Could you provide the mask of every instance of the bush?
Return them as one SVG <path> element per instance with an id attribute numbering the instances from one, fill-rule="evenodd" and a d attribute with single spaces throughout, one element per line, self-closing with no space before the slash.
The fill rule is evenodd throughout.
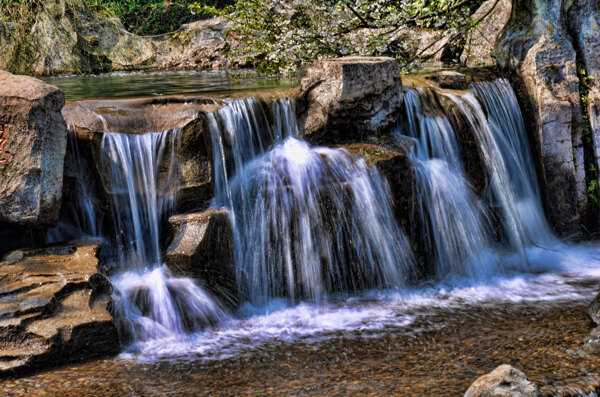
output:
<path id="1" fill-rule="evenodd" d="M 234 0 L 204 0 L 199 2 L 191 0 L 174 0 L 170 1 L 160 0 L 126 0 L 122 1 L 112 0 L 86 0 L 89 6 L 97 12 L 101 14 L 119 17 L 128 31 L 140 35 L 151 35 L 171 32 L 178 29 L 182 24 L 212 17 L 212 13 L 203 11 L 212 9 L 219 10 L 234 3 Z M 201 12 L 194 12 L 193 5 L 198 5 L 196 9 Z"/>

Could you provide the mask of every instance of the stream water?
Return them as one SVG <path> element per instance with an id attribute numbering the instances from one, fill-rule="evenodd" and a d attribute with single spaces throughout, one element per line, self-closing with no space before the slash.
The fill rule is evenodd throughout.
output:
<path id="1" fill-rule="evenodd" d="M 171 192 L 157 190 L 158 169 L 170 169 L 163 161 L 175 161 L 176 155 L 165 155 L 179 135 L 177 129 L 131 136 L 114 131 L 103 136 L 102 149 L 111 170 L 120 269 L 113 278 L 117 312 L 121 314 L 121 333 L 127 343 L 123 355 L 113 365 L 155 369 L 166 363 L 172 374 L 183 359 L 186 371 L 202 368 L 204 362 L 222 362 L 223 371 L 236 367 L 233 361 L 249 356 L 257 369 L 262 355 L 278 366 L 294 359 L 286 355 L 301 346 L 322 346 L 335 351 L 336 343 L 372 345 L 376 352 L 389 337 L 408 363 L 429 337 L 451 343 L 444 330 L 454 329 L 457 340 L 474 337 L 473 330 L 494 330 L 494 311 L 512 328 L 503 337 L 520 337 L 521 316 L 556 316 L 593 299 L 600 281 L 600 249 L 592 244 L 571 244 L 559 240 L 546 222 L 522 117 L 512 90 L 505 80 L 473 84 L 463 95 L 408 88 L 405 93 L 405 119 L 394 133 L 415 141 L 410 157 L 414 166 L 416 212 L 426 243 L 430 277 L 416 279 L 415 261 L 409 241 L 393 215 L 390 188 L 379 173 L 346 150 L 312 146 L 298 138 L 294 102 L 286 98 L 273 102 L 269 118 L 255 99 L 236 100 L 208 116 L 214 154 L 215 196 L 211 206 L 229 210 L 234 234 L 237 287 L 243 302 L 235 312 L 227 312 L 211 295 L 189 279 L 174 277 L 161 264 L 161 222 L 175 211 Z M 468 176 L 457 134 L 441 103 L 449 104 L 466 119 L 490 177 L 486 188 L 479 192 Z M 343 348 L 326 359 L 315 351 L 314 363 L 338 357 L 344 363 Z M 460 342 L 466 355 L 477 355 L 477 347 Z M 574 331 L 583 345 L 584 323 Z M 411 368 L 398 364 L 394 369 L 411 372 Z M 137 303 L 140 294 L 145 295 L 143 309 Z M 588 354 L 575 349 L 572 357 Z M 474 329 L 461 329 L 461 320 Z M 207 379 L 194 378 L 196 387 Z M 211 394 L 223 394 L 208 385 Z M 530 330 L 535 336 L 543 332 L 536 328 Z"/>

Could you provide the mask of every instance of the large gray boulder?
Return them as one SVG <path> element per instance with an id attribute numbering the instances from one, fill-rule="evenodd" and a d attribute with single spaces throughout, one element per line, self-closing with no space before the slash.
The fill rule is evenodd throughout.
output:
<path id="1" fill-rule="evenodd" d="M 391 58 L 346 57 L 337 59 L 320 61 L 309 68 L 301 83 L 298 123 L 302 133 L 310 142 L 331 142 L 363 137 L 383 131 L 395 124 L 402 102 L 403 95 L 400 71 L 397 61 Z"/>
<path id="2" fill-rule="evenodd" d="M 7 255 L 0 265 L 0 294 L 2 298 L 0 305 L 0 376 L 12 376 L 40 369 L 117 354 L 120 349 L 117 329 L 109 312 L 111 286 L 98 261 L 99 242 L 89 241 L 40 249 L 15 251 Z"/>
<path id="3" fill-rule="evenodd" d="M 578 232 L 580 220 L 587 204 L 587 182 L 593 175 L 587 175 L 588 163 L 585 146 L 587 142 L 581 135 L 582 108 L 579 96 L 579 80 L 577 75 L 576 52 L 571 34 L 568 29 L 569 22 L 564 11 L 572 3 L 562 0 L 515 0 L 510 19 L 497 41 L 495 51 L 498 66 L 508 74 L 523 110 L 528 129 L 532 135 L 537 157 L 541 159 L 540 174 L 548 217 L 550 221 L 560 233 Z M 592 7 L 589 12 L 595 12 Z"/>
<path id="4" fill-rule="evenodd" d="M 57 222 L 61 202 L 63 178 L 63 166 L 67 143 L 66 126 L 60 112 L 64 104 L 64 95 L 62 91 L 39 80 L 30 77 L 14 75 L 0 70 L 0 222 L 4 222 L 37 227 L 53 225 Z"/>
<path id="5" fill-rule="evenodd" d="M 529 381 L 523 372 L 509 365 L 505 364 L 498 367 L 490 373 L 482 376 L 473 383 L 465 393 L 465 397 L 541 397 L 542 393 L 536 385 Z"/>
<path id="6" fill-rule="evenodd" d="M 201 280 L 206 287 L 226 302 L 235 304 L 238 300 L 233 247 L 233 235 L 228 211 L 220 209 L 213 209 L 201 213 L 197 213 L 173 216 L 169 220 L 173 238 L 165 256 L 166 265 L 174 275 L 190 277 Z"/>

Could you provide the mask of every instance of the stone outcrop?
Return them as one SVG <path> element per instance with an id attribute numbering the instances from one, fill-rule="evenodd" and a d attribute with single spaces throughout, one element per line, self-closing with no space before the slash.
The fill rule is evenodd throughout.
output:
<path id="1" fill-rule="evenodd" d="M 85 152 L 86 161 L 92 159 L 90 166 L 97 172 L 95 179 L 99 181 L 99 199 L 105 204 L 100 207 L 110 207 L 110 196 L 113 192 L 110 183 L 109 171 L 104 164 L 101 151 L 102 136 L 105 132 L 114 131 L 130 134 L 165 131 L 169 129 L 179 130 L 178 137 L 174 142 L 177 159 L 174 166 L 170 189 L 166 187 L 168 169 L 159 170 L 159 190 L 164 192 L 173 190 L 176 194 L 179 209 L 195 208 L 197 203 L 208 201 L 212 196 L 212 159 L 210 134 L 206 121 L 206 114 L 224 105 L 223 101 L 200 97 L 174 97 L 145 98 L 126 100 L 94 100 L 68 103 L 63 110 L 63 115 L 77 137 L 80 146 Z M 165 150 L 165 155 L 170 153 L 170 147 Z M 169 159 L 165 159 L 164 164 L 170 164 Z"/>
<path id="2" fill-rule="evenodd" d="M 509 365 L 505 364 L 498 367 L 490 373 L 482 376 L 473 383 L 465 393 L 465 397 L 541 397 L 542 393 L 536 385 L 529 381 L 523 372 Z"/>
<path id="3" fill-rule="evenodd" d="M 166 264 L 173 274 L 198 279 L 205 283 L 205 286 L 225 301 L 235 305 L 238 299 L 233 249 L 233 237 L 228 210 L 209 210 L 205 212 L 173 216 L 169 220 L 173 238 L 165 256 Z"/>
<path id="4" fill-rule="evenodd" d="M 467 34 L 466 43 L 464 50 L 461 56 L 461 64 L 470 67 L 474 67 L 494 65 L 495 61 L 493 54 L 495 42 L 498 36 L 510 18 L 512 8 L 512 4 L 511 0 L 486 0 L 475 12 L 472 16 L 473 20 L 482 22 L 474 29 Z"/>
<path id="5" fill-rule="evenodd" d="M 413 223 L 410 216 L 412 208 L 412 193 L 414 181 L 413 168 L 410 160 L 407 156 L 414 144 L 410 139 L 389 135 L 385 135 L 377 137 L 373 136 L 367 138 L 365 142 L 344 144 L 334 146 L 344 148 L 353 154 L 364 159 L 369 167 L 375 166 L 380 173 L 385 177 L 390 187 L 395 207 L 395 214 L 405 230 L 411 230 Z"/>
<path id="6" fill-rule="evenodd" d="M 236 62 L 227 57 L 224 50 L 232 45 L 226 41 L 225 33 L 228 27 L 228 22 L 221 18 L 190 23 L 171 33 L 154 36 L 137 36 L 127 32 L 118 18 L 103 18 L 90 11 L 84 0 L 55 0 L 41 3 L 37 10 L 35 23 L 21 43 L 14 40 L 15 35 L 10 35 L 11 27 L 8 23 L 0 26 L 0 47 L 7 56 L 0 57 L 0 68 L 35 75 L 48 75 L 68 73 L 97 73 L 117 71 L 174 68 L 226 68 Z M 35 48 L 35 53 L 18 49 L 21 48 Z M 5 36 L 13 38 L 12 41 L 1 39 Z"/>
<path id="7" fill-rule="evenodd" d="M 577 51 L 568 27 L 571 23 L 578 26 L 585 21 L 573 20 L 573 15 L 578 14 L 572 9 L 584 4 L 559 0 L 546 1 L 538 0 L 516 0 L 513 4 L 511 17 L 496 43 L 495 53 L 498 65 L 509 76 L 524 112 L 524 117 L 535 144 L 535 154 L 540 159 L 539 168 L 547 212 L 550 221 L 559 232 L 566 233 L 578 231 L 581 218 L 586 209 L 588 182 L 595 178 L 595 174 L 588 173 L 590 157 L 587 139 L 582 139 L 582 109 L 579 93 L 579 80 L 577 74 Z M 585 9 L 585 13 L 597 14 L 597 5 Z"/>
<path id="8" fill-rule="evenodd" d="M 66 126 L 60 112 L 64 104 L 64 95 L 62 91 L 39 80 L 29 77 L 14 75 L 0 70 L 0 221 L 23 225 L 40 227 L 52 225 L 57 222 L 61 202 L 63 178 L 63 166 L 67 142 Z"/>
<path id="9" fill-rule="evenodd" d="M 368 135 L 383 131 L 395 124 L 397 116 L 402 105 L 402 85 L 399 67 L 395 59 L 386 58 L 344 57 L 339 59 L 319 61 L 309 68 L 301 83 L 298 121 L 301 132 L 305 138 L 314 143 L 332 142 L 364 137 Z"/>
<path id="10" fill-rule="evenodd" d="M 53 366 L 117 354 L 120 349 L 117 329 L 109 312 L 111 285 L 101 268 L 97 259 L 99 244 L 96 240 L 65 245 L 9 253 L 0 264 L 0 376 L 12 376 Z"/>

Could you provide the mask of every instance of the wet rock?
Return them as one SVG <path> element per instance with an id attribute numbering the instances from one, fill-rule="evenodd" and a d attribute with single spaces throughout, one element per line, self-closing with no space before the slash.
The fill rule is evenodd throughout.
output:
<path id="1" fill-rule="evenodd" d="M 465 75 L 461 73 L 453 71 L 443 71 L 427 76 L 426 78 L 435 82 L 442 88 L 449 89 L 462 90 L 466 90 L 468 87 L 467 80 Z"/>
<path id="2" fill-rule="evenodd" d="M 0 376 L 11 376 L 58 365 L 117 354 L 120 348 L 117 330 L 109 312 L 111 285 L 101 268 L 98 259 L 99 243 L 95 240 L 64 245 L 10 253 L 0 265 Z"/>
<path id="3" fill-rule="evenodd" d="M 591 303 L 588 308 L 588 312 L 593 321 L 597 324 L 600 325 L 600 294 L 598 294 Z"/>
<path id="4" fill-rule="evenodd" d="M 493 371 L 479 378 L 473 383 L 465 393 L 465 397 L 499 397 L 503 396 L 512 397 L 541 397 L 542 393 L 536 385 L 529 381 L 524 373 L 509 365 L 505 364 L 498 367 Z"/>
<path id="5" fill-rule="evenodd" d="M 472 17 L 476 21 L 481 20 L 480 24 L 477 28 L 472 30 L 467 34 L 466 45 L 461 58 L 461 63 L 468 67 L 486 66 L 495 64 L 495 59 L 493 56 L 494 45 L 499 34 L 510 18 L 512 8 L 512 4 L 510 0 L 487 0 L 476 10 Z"/>
<path id="6" fill-rule="evenodd" d="M 196 278 L 204 282 L 206 287 L 226 302 L 234 303 L 238 300 L 233 250 L 233 238 L 229 214 L 226 210 L 210 210 L 206 212 L 173 216 L 169 220 L 173 238 L 165 256 L 166 265 L 174 275 Z"/>
<path id="7" fill-rule="evenodd" d="M 212 196 L 212 160 L 210 134 L 206 121 L 206 114 L 224 105 L 223 101 L 202 97 L 164 96 L 166 97 L 119 100 L 93 100 L 68 103 L 62 113 L 76 135 L 85 160 L 97 175 L 93 178 L 99 185 L 100 207 L 109 208 L 111 204 L 112 189 L 110 172 L 103 159 L 101 147 L 103 133 L 109 131 L 131 134 L 176 130 L 177 138 L 173 141 L 176 158 L 173 174 L 169 174 L 170 158 L 164 158 L 161 164 L 166 165 L 159 170 L 158 181 L 159 192 L 175 193 L 180 210 L 195 209 L 203 206 Z M 165 156 L 170 155 L 172 147 L 166 147 Z"/>
<path id="8" fill-rule="evenodd" d="M 394 125 L 398 113 L 402 105 L 402 85 L 399 67 L 395 59 L 389 58 L 347 57 L 338 59 L 319 61 L 309 68 L 301 83 L 298 121 L 301 131 L 308 140 L 314 143 L 331 142 L 362 137 L 384 131 Z"/>
<path id="9" fill-rule="evenodd" d="M 39 80 L 30 77 L 14 75 L 0 70 L 0 176 L 0 221 L 29 226 L 41 227 L 53 225 L 57 222 L 62 196 L 63 166 L 67 142 L 66 126 L 60 112 L 64 104 L 64 95 L 62 91 Z"/>
<path id="10" fill-rule="evenodd" d="M 576 51 L 567 26 L 569 13 L 564 12 L 570 2 L 559 0 L 546 1 L 536 0 L 516 0 L 513 4 L 511 18 L 499 37 L 495 47 L 495 54 L 498 66 L 507 74 L 516 93 L 523 111 L 527 129 L 532 135 L 535 146 L 534 157 L 540 159 L 540 175 L 547 214 L 552 225 L 561 233 L 578 232 L 583 209 L 587 201 L 586 166 L 575 166 L 585 164 L 585 140 L 581 140 L 581 128 L 582 112 L 579 95 L 579 82 L 576 71 Z"/>

